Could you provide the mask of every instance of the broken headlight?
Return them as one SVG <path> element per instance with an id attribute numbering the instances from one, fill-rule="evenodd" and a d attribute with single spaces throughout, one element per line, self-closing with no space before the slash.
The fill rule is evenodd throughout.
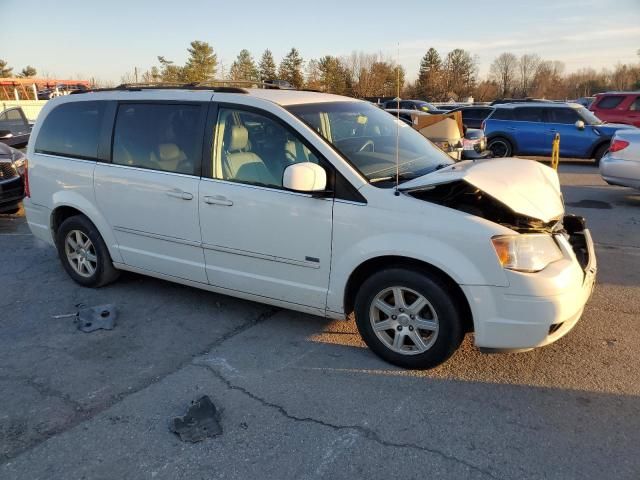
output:
<path id="1" fill-rule="evenodd" d="M 496 236 L 491 239 L 499 261 L 503 267 L 512 270 L 524 272 L 537 272 L 543 270 L 551 263 L 561 259 L 563 255 L 560 249 L 551 235 L 545 234 L 521 234 L 517 235 L 506 235 Z"/>

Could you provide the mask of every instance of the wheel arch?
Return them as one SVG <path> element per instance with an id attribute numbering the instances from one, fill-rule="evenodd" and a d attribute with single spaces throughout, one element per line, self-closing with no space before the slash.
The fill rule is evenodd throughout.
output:
<path id="1" fill-rule="evenodd" d="M 453 295 L 456 304 L 460 306 L 465 331 L 470 332 L 474 330 L 472 312 L 467 297 L 456 281 L 448 274 L 439 268 L 427 262 L 408 257 L 393 255 L 385 255 L 371 258 L 364 261 L 353 270 L 347 281 L 344 292 L 344 310 L 346 317 L 354 311 L 355 300 L 359 287 L 366 278 L 379 271 L 390 268 L 403 268 L 420 272 L 439 279 Z"/>
<path id="2" fill-rule="evenodd" d="M 79 195 L 62 198 L 56 198 L 54 194 L 54 206 L 51 211 L 49 225 L 55 243 L 56 233 L 63 221 L 75 215 L 83 215 L 95 226 L 105 243 L 113 261 L 122 263 L 122 258 L 119 251 L 117 241 L 113 232 L 106 220 L 93 204 L 92 206 L 84 197 Z"/>

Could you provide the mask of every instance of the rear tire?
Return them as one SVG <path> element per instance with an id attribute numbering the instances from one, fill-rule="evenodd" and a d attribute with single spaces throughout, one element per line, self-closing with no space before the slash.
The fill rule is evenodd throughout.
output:
<path id="1" fill-rule="evenodd" d="M 594 155 L 595 163 L 596 166 L 599 166 L 601 158 L 607 153 L 609 146 L 608 144 L 604 144 L 599 146 L 596 150 Z"/>
<path id="2" fill-rule="evenodd" d="M 355 306 L 355 318 L 358 329 L 363 339 L 372 351 L 388 362 L 401 367 L 412 369 L 427 369 L 435 367 L 446 361 L 456 351 L 463 339 L 464 335 L 462 316 L 454 301 L 454 296 L 446 284 L 436 277 L 431 277 L 426 273 L 400 268 L 390 268 L 374 274 L 363 283 L 356 297 Z"/>
<path id="3" fill-rule="evenodd" d="M 513 152 L 513 146 L 509 140 L 503 137 L 495 137 L 490 140 L 486 149 L 490 150 L 495 158 L 501 158 L 508 157 L 512 156 Z"/>
<path id="4" fill-rule="evenodd" d="M 116 280 L 120 272 L 114 267 L 108 250 L 104 241 L 93 223 L 83 215 L 77 215 L 68 218 L 61 224 L 56 233 L 56 244 L 60 260 L 70 277 L 79 284 L 86 287 L 101 287 Z"/>

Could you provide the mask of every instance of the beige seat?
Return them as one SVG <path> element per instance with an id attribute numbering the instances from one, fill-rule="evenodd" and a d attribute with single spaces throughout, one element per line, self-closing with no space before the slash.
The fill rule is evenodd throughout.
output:
<path id="1" fill-rule="evenodd" d="M 232 126 L 225 157 L 223 169 L 225 179 L 235 180 L 250 183 L 254 183 L 270 185 L 277 185 L 281 186 L 281 180 L 276 180 L 259 156 L 252 152 L 248 151 L 249 144 L 248 137 L 248 132 L 246 128 L 242 126 Z"/>

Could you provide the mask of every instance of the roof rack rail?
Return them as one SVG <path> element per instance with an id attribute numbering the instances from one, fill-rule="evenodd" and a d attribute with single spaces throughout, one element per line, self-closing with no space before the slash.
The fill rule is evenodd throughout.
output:
<path id="1" fill-rule="evenodd" d="M 115 87 L 88 89 L 89 90 L 71 92 L 77 94 L 89 92 L 110 91 L 120 91 L 124 90 L 131 91 L 137 91 L 149 89 L 172 89 L 195 90 L 210 90 L 215 92 L 228 93 L 249 93 L 246 88 L 285 89 L 290 89 L 286 87 L 281 87 L 278 83 L 246 80 L 211 80 L 199 82 L 156 82 L 124 83 Z"/>

